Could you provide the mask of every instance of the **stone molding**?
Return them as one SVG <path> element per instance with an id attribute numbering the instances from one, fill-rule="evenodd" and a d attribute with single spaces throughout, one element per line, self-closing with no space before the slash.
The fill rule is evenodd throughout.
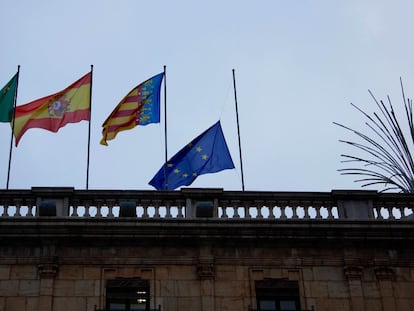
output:
<path id="1" fill-rule="evenodd" d="M 39 264 L 38 266 L 38 270 L 40 278 L 55 278 L 56 275 L 58 271 L 58 265 L 54 263 L 47 263 L 43 264 Z"/>
<path id="2" fill-rule="evenodd" d="M 214 258 L 210 257 L 199 257 L 197 267 L 197 272 L 199 279 L 203 280 L 208 279 L 214 279 L 215 275 L 214 262 Z"/>
<path id="3" fill-rule="evenodd" d="M 363 272 L 363 268 L 360 266 L 345 266 L 344 269 L 344 273 L 347 279 L 350 280 L 361 280 Z"/>
<path id="4" fill-rule="evenodd" d="M 206 264 L 202 265 L 198 265 L 197 268 L 197 272 L 200 279 L 214 279 L 214 266 L 211 264 Z"/>
<path id="5" fill-rule="evenodd" d="M 392 268 L 390 267 L 382 266 L 374 269 L 374 270 L 377 280 L 393 280 L 395 274 Z"/>

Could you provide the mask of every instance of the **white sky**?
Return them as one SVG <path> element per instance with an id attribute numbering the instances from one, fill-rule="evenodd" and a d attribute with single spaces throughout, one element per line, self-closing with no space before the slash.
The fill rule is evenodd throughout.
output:
<path id="1" fill-rule="evenodd" d="M 17 104 L 20 105 L 63 89 L 89 71 L 94 64 L 93 79 L 89 189 L 154 189 L 147 183 L 164 163 L 164 121 L 120 133 L 107 147 L 100 145 L 102 123 L 117 104 L 134 86 L 167 68 L 168 157 L 172 155 L 219 119 L 237 169 L 200 176 L 190 187 L 223 188 L 227 190 L 241 190 L 241 181 L 232 75 L 232 69 L 236 69 L 236 78 L 245 184 L 246 190 L 283 191 L 329 191 L 333 189 L 360 189 L 360 184 L 354 182 L 352 177 L 340 175 L 336 170 L 342 167 L 340 154 L 354 152 L 338 139 L 357 139 L 331 122 L 338 122 L 364 131 L 364 118 L 349 103 L 355 104 L 368 112 L 376 110 L 367 90 L 371 89 L 378 98 L 383 99 L 389 94 L 395 106 L 402 104 L 399 77 L 403 78 L 406 94 L 410 98 L 414 93 L 414 18 L 414 2 L 399 0 L 325 0 L 196 1 L 80 0 L 65 1 L 47 0 L 16 0 L 3 3 L 0 24 L 2 35 L 0 85 L 7 83 L 21 65 Z M 67 125 L 57 133 L 32 128 L 25 133 L 18 147 L 13 149 L 10 189 L 25 189 L 35 186 L 69 186 L 84 190 L 86 185 L 87 138 L 88 122 Z M 0 156 L 0 187 L 5 188 L 6 182 L 11 130 L 9 124 L 1 123 L 0 136 L 3 146 Z"/>

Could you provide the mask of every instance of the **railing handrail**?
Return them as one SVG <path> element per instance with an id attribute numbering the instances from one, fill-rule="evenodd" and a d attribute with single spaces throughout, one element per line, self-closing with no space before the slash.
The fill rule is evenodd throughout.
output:
<path id="1" fill-rule="evenodd" d="M 41 205 L 51 201 L 55 206 L 55 214 L 50 216 L 93 217 L 122 217 L 121 208 L 124 212 L 127 206 L 131 209 L 127 217 L 148 218 L 191 218 L 198 217 L 220 219 L 336 219 L 371 220 L 395 220 L 404 219 L 409 220 L 413 219 L 414 194 L 380 193 L 375 191 L 357 190 L 334 190 L 330 192 L 281 192 L 259 191 L 225 191 L 218 189 L 184 188 L 179 191 L 127 190 L 79 190 L 69 187 L 34 187 L 26 190 L 0 190 L 0 217 L 34 217 L 41 216 L 40 209 Z M 201 212 L 203 208 L 205 213 Z"/>

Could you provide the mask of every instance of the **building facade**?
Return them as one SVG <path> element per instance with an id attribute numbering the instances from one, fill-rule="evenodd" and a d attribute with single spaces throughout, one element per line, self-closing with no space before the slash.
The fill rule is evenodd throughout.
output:
<path id="1" fill-rule="evenodd" d="M 414 196 L 402 194 L 382 194 L 371 191 L 334 191 L 325 193 L 225 191 L 218 189 L 196 189 L 186 188 L 179 191 L 152 191 L 76 190 L 72 188 L 33 188 L 29 190 L 0 190 L 0 311 L 133 310 L 152 310 L 175 311 L 188 310 L 219 311 L 248 310 L 383 311 L 414 311 L 414 221 L 413 216 Z"/>

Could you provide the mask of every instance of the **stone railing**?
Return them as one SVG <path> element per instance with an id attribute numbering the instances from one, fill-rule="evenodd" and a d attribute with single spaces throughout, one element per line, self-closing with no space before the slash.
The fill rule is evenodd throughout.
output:
<path id="1" fill-rule="evenodd" d="M 297 220 L 318 219 L 339 220 L 343 219 L 360 220 L 414 220 L 414 195 L 404 194 L 377 193 L 376 191 L 340 190 L 334 190 L 330 192 L 263 192 L 241 191 L 224 191 L 220 189 L 210 189 L 184 188 L 179 191 L 146 191 L 124 190 L 76 190 L 72 188 L 54 188 L 38 187 L 27 190 L 0 190 L 0 218 L 37 217 L 103 218 L 133 217 L 140 219 L 190 219 L 199 218 L 245 220 L 259 219 L 276 220 Z"/>

